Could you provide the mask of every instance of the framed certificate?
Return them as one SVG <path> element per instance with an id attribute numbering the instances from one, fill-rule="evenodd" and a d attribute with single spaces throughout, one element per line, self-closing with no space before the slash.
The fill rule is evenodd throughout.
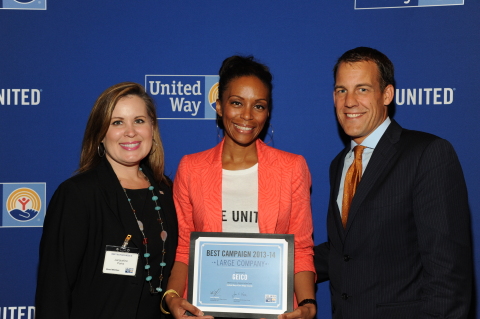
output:
<path id="1" fill-rule="evenodd" d="M 189 275 L 188 301 L 202 310 L 205 314 L 218 317 L 253 318 L 276 318 L 280 314 L 293 311 L 293 276 L 294 242 L 293 235 L 270 234 L 234 233 L 192 232 L 190 244 Z"/>

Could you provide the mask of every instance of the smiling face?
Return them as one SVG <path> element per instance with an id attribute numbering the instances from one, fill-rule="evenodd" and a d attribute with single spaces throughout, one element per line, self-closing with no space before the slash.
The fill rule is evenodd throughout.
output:
<path id="1" fill-rule="evenodd" d="M 388 84 L 382 92 L 379 80 L 379 73 L 376 63 L 369 61 L 363 61 L 351 63 L 341 63 L 338 68 L 336 75 L 335 89 L 333 95 L 337 118 L 344 131 L 348 135 L 358 144 L 359 144 L 377 128 L 387 117 L 387 107 L 392 101 L 394 94 L 394 87 Z"/>
<path id="2" fill-rule="evenodd" d="M 254 76 L 244 76 L 232 80 L 228 85 L 222 95 L 222 100 L 217 100 L 216 107 L 217 113 L 222 119 L 225 130 L 225 143 L 229 143 L 233 142 L 238 145 L 247 146 L 256 140 L 262 130 L 269 115 L 269 103 L 270 97 L 268 88 L 261 80 Z"/>
<path id="3" fill-rule="evenodd" d="M 153 128 L 152 119 L 148 116 L 145 102 L 138 96 L 132 95 L 121 98 L 117 103 L 113 111 L 108 130 L 103 140 L 106 151 L 106 155 L 107 159 L 115 169 L 118 165 L 129 166 L 134 166 L 139 165 L 140 161 L 148 155 L 152 147 L 153 133 Z"/>

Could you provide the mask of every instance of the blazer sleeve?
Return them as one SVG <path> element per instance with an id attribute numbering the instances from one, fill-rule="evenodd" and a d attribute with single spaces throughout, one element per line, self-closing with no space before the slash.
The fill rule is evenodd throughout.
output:
<path id="1" fill-rule="evenodd" d="M 190 233 L 194 231 L 193 212 L 193 206 L 190 200 L 189 191 L 190 193 L 189 184 L 189 161 L 188 156 L 184 156 L 180 162 L 173 185 L 174 202 L 177 213 L 179 235 L 176 256 L 176 261 L 184 263 L 188 265 L 189 257 Z"/>
<path id="2" fill-rule="evenodd" d="M 313 261 L 313 224 L 312 219 L 310 198 L 311 176 L 306 161 L 302 156 L 298 156 L 293 168 L 292 179 L 291 210 L 289 232 L 295 235 L 295 253 L 294 272 L 309 271 L 315 272 Z"/>
<path id="3" fill-rule="evenodd" d="M 315 270 L 317 275 L 316 279 L 316 283 L 323 282 L 329 280 L 328 269 L 328 258 L 330 249 L 329 248 L 329 242 L 325 242 L 315 246 L 314 249 L 314 260 Z"/>
<path id="4" fill-rule="evenodd" d="M 36 295 L 36 319 L 49 318 L 69 318 L 70 314 L 72 294 L 81 265 L 87 242 L 87 236 L 89 227 L 87 214 L 88 210 L 85 206 L 81 191 L 73 182 L 67 181 L 60 185 L 50 201 L 45 219 L 42 237 L 40 245 L 40 256 Z"/>
<path id="5" fill-rule="evenodd" d="M 460 164 L 452 145 L 445 140 L 436 139 L 424 150 L 419 163 L 417 175 L 413 192 L 413 208 L 418 237 L 420 255 L 423 267 L 424 285 L 422 289 L 424 296 L 421 318 L 436 316 L 444 318 L 466 318 L 468 314 L 472 290 L 473 275 L 472 262 L 470 218 L 466 186 Z"/>

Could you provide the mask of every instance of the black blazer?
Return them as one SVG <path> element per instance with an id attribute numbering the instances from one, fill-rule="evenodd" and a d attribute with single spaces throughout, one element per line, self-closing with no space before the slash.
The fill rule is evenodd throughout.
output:
<path id="1" fill-rule="evenodd" d="M 113 170 L 107 160 L 103 159 L 95 169 L 75 176 L 67 180 L 60 185 L 50 201 L 45 220 L 44 229 L 40 246 L 40 256 L 36 300 L 36 319 L 69 318 L 135 318 L 145 278 L 142 236 L 122 188 Z M 128 233 L 133 236 L 128 246 L 140 248 L 140 254 L 137 267 L 137 275 L 133 277 L 105 274 L 102 273 L 106 245 L 120 246 Z M 178 237 L 177 220 L 170 186 L 163 184 L 154 184 L 156 190 L 161 190 L 164 194 L 158 194 L 158 202 L 166 216 L 164 222 L 168 235 L 166 242 L 166 264 L 162 285 L 164 292 L 174 260 Z M 153 184 L 154 180 L 149 169 L 142 165 L 143 171 Z"/>
<path id="2" fill-rule="evenodd" d="M 470 219 L 466 187 L 461 167 L 453 147 L 447 141 L 430 134 L 402 129 L 396 122 L 392 121 L 374 151 L 352 201 L 346 229 L 342 227 L 339 208 L 336 201 L 345 157 L 351 146 L 346 147 L 332 162 L 330 168 L 330 200 L 327 221 L 328 242 L 315 247 L 315 264 L 319 281 L 330 280 L 332 311 L 334 318 L 466 318 L 470 306 L 472 286 L 472 263 Z"/>

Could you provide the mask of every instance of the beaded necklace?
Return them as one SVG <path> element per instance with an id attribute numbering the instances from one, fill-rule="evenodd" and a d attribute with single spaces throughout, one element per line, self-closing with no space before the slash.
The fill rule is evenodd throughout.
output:
<path id="1" fill-rule="evenodd" d="M 155 210 L 159 216 L 157 220 L 160 225 L 162 230 L 160 234 L 160 238 L 162 239 L 162 259 L 160 264 L 161 268 L 159 279 L 159 286 L 154 289 L 151 282 L 152 278 L 150 274 L 150 267 L 149 261 L 150 253 L 148 253 L 148 239 L 144 232 L 144 227 L 142 222 L 138 218 L 135 210 L 132 205 L 131 200 L 128 196 L 126 189 L 122 187 L 133 213 L 143 237 L 143 244 L 145 248 L 145 252 L 143 256 L 145 257 L 146 263 L 144 267 L 147 273 L 146 280 L 149 284 L 151 294 L 159 294 L 162 290 L 161 285 L 163 278 L 163 270 L 166 265 L 165 260 L 165 242 L 167 237 L 167 233 L 164 228 L 163 221 L 160 214 L 161 207 L 157 203 L 158 198 L 154 192 L 154 187 L 150 182 L 147 176 L 143 173 L 142 168 L 139 168 L 143 175 L 146 180 L 149 184 L 148 190 L 152 192 L 152 199 L 155 203 Z"/>

